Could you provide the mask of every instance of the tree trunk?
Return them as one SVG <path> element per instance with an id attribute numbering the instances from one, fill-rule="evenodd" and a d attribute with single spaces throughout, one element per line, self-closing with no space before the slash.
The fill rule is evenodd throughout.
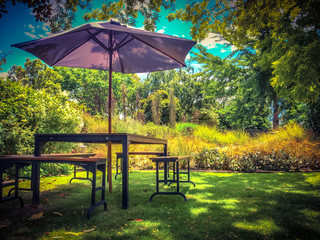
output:
<path id="1" fill-rule="evenodd" d="M 278 97 L 276 93 L 274 93 L 273 96 L 273 129 L 275 129 L 279 127 L 279 108 Z"/>

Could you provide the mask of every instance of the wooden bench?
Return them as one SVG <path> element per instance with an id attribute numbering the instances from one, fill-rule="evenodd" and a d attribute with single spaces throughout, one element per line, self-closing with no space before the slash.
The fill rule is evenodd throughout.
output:
<path id="1" fill-rule="evenodd" d="M 116 170 L 115 179 L 116 179 L 118 175 L 122 174 L 122 157 L 123 153 L 121 152 L 116 152 Z M 132 155 L 148 155 L 153 156 L 151 155 L 160 156 L 164 156 L 164 152 L 162 151 L 141 151 L 139 152 L 129 152 L 129 156 Z M 121 172 L 119 172 L 119 159 L 121 159 Z"/>
<path id="2" fill-rule="evenodd" d="M 56 156 L 52 156 L 45 155 L 43 156 L 4 156 L 0 157 L 0 173 L 1 177 L 0 196 L 0 202 L 8 201 L 15 199 L 19 199 L 21 203 L 21 206 L 23 206 L 23 202 L 21 198 L 18 194 L 19 190 L 19 174 L 16 170 L 15 183 L 15 192 L 14 196 L 10 197 L 2 198 L 2 181 L 3 171 L 8 168 L 16 165 L 16 169 L 18 169 L 17 165 L 21 164 L 44 163 L 55 163 L 72 164 L 79 165 L 88 171 L 92 173 L 92 179 L 90 179 L 92 185 L 91 198 L 91 205 L 87 212 L 87 218 L 90 218 L 90 215 L 93 209 L 101 205 L 104 205 L 104 210 L 106 210 L 107 206 L 105 199 L 106 165 L 107 159 L 69 156 L 68 157 Z M 36 192 L 39 188 L 39 182 L 35 181 L 39 176 L 35 176 L 32 174 L 31 178 L 32 186 L 31 190 Z M 102 183 L 100 187 L 96 187 L 96 171 L 99 170 L 102 172 Z M 96 203 L 96 192 L 101 190 L 101 200 Z"/>
<path id="3" fill-rule="evenodd" d="M 184 199 L 186 202 L 187 200 L 186 196 L 182 193 L 180 191 L 180 183 L 183 182 L 189 182 L 193 184 L 195 186 L 194 181 L 193 183 L 190 179 L 190 160 L 191 156 L 159 156 L 161 157 L 150 158 L 152 161 L 156 163 L 156 192 L 152 194 L 150 198 L 150 202 L 151 202 L 154 196 L 157 195 L 181 195 Z M 173 179 L 168 179 L 168 176 L 166 172 L 166 167 L 165 167 L 163 180 L 160 180 L 159 175 L 159 165 L 160 163 L 164 163 L 166 164 L 173 163 Z M 176 183 L 177 187 L 175 192 L 160 192 L 159 189 L 159 183 L 163 181 L 166 185 L 168 182 L 170 186 L 171 183 Z M 180 172 L 179 165 L 180 160 L 181 161 L 187 161 L 188 166 L 187 171 L 188 172 Z M 188 174 L 188 180 L 186 181 L 180 181 L 180 174 Z"/>
<path id="4" fill-rule="evenodd" d="M 93 157 L 97 154 L 91 153 L 71 153 L 63 154 L 60 153 L 56 154 L 44 154 L 40 156 L 45 157 L 63 157 L 61 158 L 70 157 L 81 157 L 86 158 Z M 91 181 L 91 179 L 89 177 L 89 171 L 85 171 L 87 172 L 86 178 L 78 177 L 76 176 L 77 172 L 81 166 L 80 166 L 76 164 L 74 166 L 74 177 L 69 180 L 70 184 L 74 179 L 81 180 L 87 180 Z M 33 155 L 0 155 L 0 157 L 31 157 L 35 155 Z M 28 191 L 32 191 L 32 186 L 29 188 L 19 188 L 19 190 Z M 19 176 L 19 179 L 24 179 L 31 180 L 31 177 L 21 176 Z M 18 167 L 17 171 L 22 168 L 26 166 L 27 165 L 20 165 L 22 164 L 16 166 Z M 9 197 L 11 194 L 15 189 L 14 187 L 13 188 L 9 190 L 8 195 Z M 13 185 L 14 185 L 14 182 L 10 184 Z M 9 184 L 6 185 L 9 186 Z"/>

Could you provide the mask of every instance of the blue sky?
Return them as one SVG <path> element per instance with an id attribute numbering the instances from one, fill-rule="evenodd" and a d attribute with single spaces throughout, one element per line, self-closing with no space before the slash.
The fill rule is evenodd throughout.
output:
<path id="1" fill-rule="evenodd" d="M 4 52 L 6 53 L 11 52 L 7 57 L 7 63 L 0 67 L 4 69 L 0 72 L 6 72 L 14 65 L 24 65 L 26 58 L 36 59 L 34 56 L 22 50 L 11 47 L 9 46 L 13 44 L 32 40 L 43 37 L 48 36 L 50 31 L 48 26 L 44 23 L 40 22 L 36 22 L 35 17 L 31 15 L 31 10 L 19 3 L 12 7 L 11 2 L 7 5 L 8 14 L 4 14 L 0 20 L 0 44 L 0 54 Z M 167 11 L 162 11 L 159 24 L 157 26 L 157 32 L 159 32 L 184 38 L 191 39 L 190 32 L 191 24 L 182 22 L 177 20 L 169 23 L 166 19 Z M 225 48 L 223 42 L 218 43 L 212 38 L 208 38 L 201 43 L 213 54 L 224 58 L 230 53 L 231 48 Z M 85 12 L 82 10 L 77 13 L 76 18 L 77 16 L 76 22 L 72 25 L 75 27 L 80 25 L 86 23 L 82 18 Z M 181 0 L 177 0 L 177 9 L 183 8 L 186 1 Z M 139 16 L 136 28 L 143 28 L 143 18 Z M 94 3 L 93 9 L 100 7 L 102 1 L 93 1 Z M 0 76 L 4 73 L 0 74 Z"/>

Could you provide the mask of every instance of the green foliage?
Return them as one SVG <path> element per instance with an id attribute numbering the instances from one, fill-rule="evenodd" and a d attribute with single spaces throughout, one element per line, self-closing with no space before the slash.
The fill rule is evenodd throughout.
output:
<path id="1" fill-rule="evenodd" d="M 61 89 L 60 82 L 62 81 L 62 77 L 55 71 L 44 64 L 38 59 L 31 61 L 30 59 L 26 59 L 24 66 L 25 67 L 14 65 L 8 73 L 8 77 L 12 80 L 19 82 L 24 85 L 31 87 L 38 90 L 43 89 L 50 93 L 54 94 L 58 93 Z"/>
<path id="2" fill-rule="evenodd" d="M 172 8 L 174 6 L 175 0 L 159 0 L 155 1 L 127 0 L 119 0 L 104 4 L 98 9 L 91 11 L 83 16 L 86 21 L 93 19 L 100 20 L 100 21 L 115 18 L 119 20 L 123 23 L 135 26 L 138 15 L 139 13 L 144 19 L 144 27 L 146 30 L 155 31 L 156 25 L 159 21 L 159 14 L 162 6 L 166 9 Z"/>
<path id="3" fill-rule="evenodd" d="M 309 159 L 300 159 L 296 157 L 292 156 L 284 151 L 280 151 L 277 153 L 274 152 L 270 154 L 266 155 L 259 152 L 249 152 L 240 156 L 229 156 L 222 152 L 218 149 L 207 148 L 203 148 L 199 153 L 193 154 L 193 158 L 195 162 L 195 166 L 200 169 L 223 170 L 246 172 L 273 171 L 291 171 L 291 172 L 304 170 L 305 169 L 319 169 L 320 165 L 320 161 Z"/>
<path id="4" fill-rule="evenodd" d="M 204 47 L 198 45 L 197 49 L 199 52 L 194 54 L 192 59 L 197 61 L 202 65 L 203 71 L 197 75 L 204 84 L 203 91 L 207 103 L 202 110 L 202 116 L 211 119 L 212 125 L 217 124 L 218 120 L 221 128 L 233 129 L 246 128 L 258 128 L 262 129 L 269 128 L 268 117 L 270 114 L 268 98 L 274 94 L 270 87 L 266 86 L 265 81 L 260 70 L 253 66 L 252 58 L 245 55 L 241 55 L 236 58 L 230 59 L 222 59 L 209 53 Z M 205 122 L 204 118 L 202 121 Z"/>
<path id="5" fill-rule="evenodd" d="M 163 138 L 166 139 L 170 136 L 174 134 L 172 129 L 170 127 L 162 125 L 162 126 L 157 125 L 151 122 L 148 122 L 148 123 L 144 125 L 143 130 L 144 135 L 151 137 L 159 138 Z"/>
<path id="6" fill-rule="evenodd" d="M 186 135 L 190 135 L 194 133 L 193 132 L 199 127 L 197 124 L 191 123 L 177 123 L 175 129 L 178 134 Z"/>
<path id="7" fill-rule="evenodd" d="M 311 0 L 303 1 L 292 0 L 288 1 L 276 1 L 271 0 L 261 1 L 246 1 L 238 0 L 231 2 L 228 0 L 221 0 L 213 2 L 208 0 L 204 0 L 200 2 L 192 2 L 186 5 L 186 7 L 168 15 L 168 19 L 171 21 L 178 19 L 184 21 L 192 22 L 191 34 L 194 39 L 201 40 L 205 39 L 209 34 L 219 39 L 221 36 L 231 44 L 235 45 L 239 49 L 245 52 L 256 56 L 256 64 L 262 68 L 262 70 L 272 72 L 272 85 L 276 90 L 280 97 L 291 98 L 305 102 L 315 102 L 318 98 L 320 93 L 319 72 L 319 67 L 315 64 L 319 62 L 319 51 L 320 47 L 319 32 L 320 27 L 319 20 L 319 2 Z"/>
<path id="8" fill-rule="evenodd" d="M 222 153 L 220 153 L 218 149 L 209 148 L 205 147 L 198 153 L 193 155 L 193 158 L 195 162 L 195 166 L 199 169 L 205 169 L 224 170 L 228 170 L 229 168 L 229 164 L 228 159 L 226 155 Z"/>
<path id="9" fill-rule="evenodd" d="M 250 139 L 249 134 L 241 130 L 226 131 L 222 131 L 216 127 L 209 127 L 205 125 L 200 125 L 194 132 L 194 136 L 204 141 L 217 144 L 221 146 L 232 145 L 241 145 L 249 141 Z"/>
<path id="10" fill-rule="evenodd" d="M 53 96 L 45 90 L 36 90 L 12 81 L 0 78 L 0 93 L 1 99 L 0 106 L 0 138 L 1 154 L 33 154 L 34 142 L 33 134 L 38 133 L 74 133 L 78 131 L 81 123 L 81 115 L 80 110 L 75 109 L 72 103 L 68 101 L 68 96 L 60 92 Z M 44 151 L 51 152 L 67 151 L 70 150 L 70 144 L 47 144 Z"/>

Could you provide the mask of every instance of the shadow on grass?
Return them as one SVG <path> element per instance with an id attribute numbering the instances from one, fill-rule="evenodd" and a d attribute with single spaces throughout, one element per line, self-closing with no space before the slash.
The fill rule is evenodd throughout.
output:
<path id="1" fill-rule="evenodd" d="M 86 211 L 90 204 L 90 188 L 88 184 L 78 182 L 59 186 L 42 194 L 40 208 L 15 214 L 11 211 L 19 209 L 18 202 L 14 201 L 0 205 L 0 239 L 51 239 L 55 238 L 72 239 L 236 239 L 320 239 L 320 232 L 318 228 L 320 221 L 320 173 L 286 173 L 254 174 L 232 173 L 214 173 L 198 172 L 192 173 L 192 180 L 196 183 L 196 188 L 188 183 L 181 184 L 181 191 L 185 193 L 188 199 L 186 203 L 181 196 L 158 195 L 154 197 L 153 202 L 149 203 L 149 198 L 155 190 L 155 173 L 142 171 L 130 173 L 130 208 L 126 210 L 121 210 L 121 177 L 114 182 L 113 194 L 107 193 L 108 210 L 104 212 L 102 207 L 95 209 L 90 220 L 85 219 Z M 44 212 L 43 217 L 32 221 L 27 219 L 36 211 Z M 169 187 L 164 186 L 160 189 L 175 190 L 175 184 Z M 318 178 L 314 185 L 310 183 L 309 178 Z M 31 201 L 30 194 L 26 193 L 25 202 Z"/>

